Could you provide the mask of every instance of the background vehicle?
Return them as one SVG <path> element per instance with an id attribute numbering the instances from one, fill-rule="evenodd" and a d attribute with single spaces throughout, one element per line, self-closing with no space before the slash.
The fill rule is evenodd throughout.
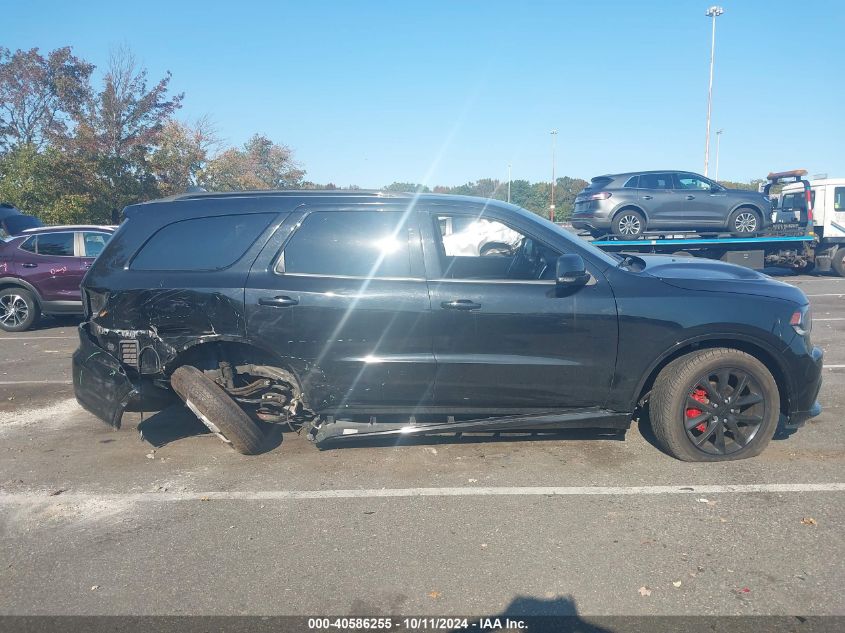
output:
<path id="1" fill-rule="evenodd" d="M 833 269 L 841 276 L 845 277 L 845 178 L 819 179 L 809 181 L 810 195 L 808 200 L 803 183 L 786 184 L 781 193 L 777 214 L 786 220 L 797 222 L 806 221 L 809 212 L 812 218 L 813 231 L 817 239 L 815 251 L 819 256 L 830 259 Z"/>
<path id="2" fill-rule="evenodd" d="M 262 437 L 255 420 L 307 427 L 320 447 L 372 436 L 535 430 L 580 427 L 628 428 L 636 408 L 650 399 L 651 423 L 663 448 L 683 460 L 719 461 L 757 455 L 770 439 L 781 416 L 794 428 L 820 411 L 815 401 L 821 378 L 822 351 L 809 344 L 809 302 L 800 290 L 743 268 L 717 262 L 611 256 L 531 213 L 504 203 L 470 197 L 356 192 L 292 192 L 194 194 L 128 207 L 120 230 L 86 275 L 82 288 L 87 320 L 80 328 L 80 346 L 73 358 L 74 390 L 83 407 L 117 427 L 125 407 L 151 408 L 175 392 L 208 428 L 243 453 L 260 452 Z"/>
<path id="3" fill-rule="evenodd" d="M 840 275 L 845 276 L 845 238 L 837 215 L 840 211 L 843 187 L 825 185 L 823 195 L 817 198 L 826 205 L 817 213 L 812 203 L 817 197 L 812 190 L 811 183 L 805 179 L 806 170 L 769 173 L 767 183 L 761 186 L 761 195 L 767 196 L 774 185 L 785 184 L 783 197 L 788 206 L 774 214 L 777 219 L 761 234 L 751 237 L 704 237 L 691 231 L 656 235 L 630 240 L 605 237 L 592 241 L 595 246 L 609 252 L 668 254 L 690 257 L 701 257 L 720 260 L 760 270 L 767 266 L 787 267 L 799 271 L 817 270 L 825 273 L 833 267 Z"/>
<path id="4" fill-rule="evenodd" d="M 98 226 L 54 226 L 27 230 L 21 235 L 8 237 L 0 242 L 0 329 L 13 332 L 26 330 L 36 325 L 42 313 L 50 315 L 64 315 L 83 314 L 79 287 L 85 273 L 112 235 L 113 228 Z"/>
<path id="5" fill-rule="evenodd" d="M 669 230 L 707 232 L 728 232 L 739 237 L 753 236 L 770 224 L 771 202 L 757 192 L 729 189 L 696 173 L 666 170 L 610 174 L 593 178 L 588 186 L 576 198 L 571 224 L 577 229 L 586 229 L 594 236 L 611 234 L 632 239 L 649 232 Z"/>
<path id="6" fill-rule="evenodd" d="M 21 234 L 24 230 L 43 226 L 42 222 L 36 217 L 24 214 L 13 205 L 6 203 L 0 203 L 0 239 L 7 237 Z"/>

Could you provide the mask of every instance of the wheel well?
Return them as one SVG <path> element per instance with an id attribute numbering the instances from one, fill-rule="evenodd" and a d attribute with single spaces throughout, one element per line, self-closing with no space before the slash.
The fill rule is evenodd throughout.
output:
<path id="1" fill-rule="evenodd" d="M 0 284 L 0 291 L 10 288 L 16 288 L 30 292 L 33 296 L 36 306 L 41 306 L 41 300 L 39 294 L 26 284 L 14 281 L 2 281 Z"/>
<path id="2" fill-rule="evenodd" d="M 789 388 L 785 373 L 773 356 L 766 350 L 752 343 L 727 339 L 716 339 L 692 343 L 687 345 L 673 352 L 663 359 L 658 364 L 649 375 L 637 396 L 637 403 L 641 402 L 650 392 L 657 377 L 664 367 L 678 358 L 703 349 L 720 348 L 735 349 L 746 353 L 757 359 L 770 371 L 777 385 L 780 399 L 780 409 L 782 413 L 787 414 L 789 410 Z"/>
<path id="3" fill-rule="evenodd" d="M 614 213 L 611 221 L 615 221 L 620 214 L 626 211 L 634 211 L 642 215 L 644 219 L 648 220 L 648 217 L 644 210 L 632 204 L 629 204 L 624 206 L 615 212 Z"/>
<path id="4" fill-rule="evenodd" d="M 296 381 L 296 388 L 304 395 L 300 376 L 301 368 L 274 353 L 250 343 L 243 342 L 214 340 L 194 345 L 182 351 L 171 361 L 167 365 L 168 375 L 180 366 L 190 365 L 202 370 L 209 371 L 219 369 L 219 363 L 224 360 L 230 362 L 231 366 L 246 365 L 264 365 L 281 369 L 291 375 Z"/>
<path id="5" fill-rule="evenodd" d="M 755 212 L 759 215 L 761 219 L 764 219 L 763 216 L 762 210 L 756 206 L 752 204 L 747 203 L 743 203 L 736 207 L 732 213 L 734 213 L 742 209 L 747 209 Z"/>

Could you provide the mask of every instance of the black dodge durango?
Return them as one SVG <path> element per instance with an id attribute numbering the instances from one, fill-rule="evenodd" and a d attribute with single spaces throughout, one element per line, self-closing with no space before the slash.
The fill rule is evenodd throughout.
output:
<path id="1" fill-rule="evenodd" d="M 87 319 L 80 327 L 80 345 L 73 358 L 74 389 L 82 406 L 117 427 L 125 410 L 156 410 L 180 399 L 210 429 L 242 454 L 261 452 L 267 423 L 305 429 L 318 446 L 342 445 L 362 438 L 596 427 L 624 431 L 635 417 L 648 418 L 660 447 L 683 461 L 718 461 L 751 457 L 763 451 L 779 424 L 793 429 L 817 414 L 823 352 L 811 344 L 809 303 L 801 290 L 747 269 L 720 262 L 656 256 L 611 256 L 534 214 L 509 204 L 467 197 L 348 191 L 282 191 L 189 194 L 127 207 L 122 225 L 85 277 L 82 287 Z"/>

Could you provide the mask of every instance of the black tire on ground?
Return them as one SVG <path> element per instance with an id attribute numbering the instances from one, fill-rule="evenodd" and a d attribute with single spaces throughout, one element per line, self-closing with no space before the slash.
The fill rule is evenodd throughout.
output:
<path id="1" fill-rule="evenodd" d="M 624 209 L 617 214 L 612 223 L 612 230 L 613 234 L 619 237 L 636 238 L 642 235 L 646 228 L 646 222 L 644 216 L 640 212 L 633 209 Z"/>
<path id="2" fill-rule="evenodd" d="M 0 290 L 0 329 L 11 332 L 19 332 L 27 330 L 35 326 L 39 322 L 41 315 L 40 307 L 31 292 L 23 288 L 11 287 Z"/>
<path id="3" fill-rule="evenodd" d="M 669 454 L 683 461 L 711 462 L 736 460 L 756 456 L 764 450 L 776 430 L 780 412 L 779 390 L 771 373 L 759 360 L 742 351 L 726 348 L 714 348 L 691 353 L 669 363 L 659 374 L 652 389 L 649 407 L 652 429 L 659 445 Z M 698 388 L 706 381 L 710 391 Z M 740 376 L 747 377 L 742 385 Z M 710 378 L 717 378 L 715 386 Z"/>
<path id="4" fill-rule="evenodd" d="M 750 237 L 756 235 L 761 229 L 762 219 L 759 212 L 749 207 L 740 207 L 731 214 L 728 224 L 728 229 L 734 237 Z"/>
<path id="5" fill-rule="evenodd" d="M 214 433 L 235 450 L 246 455 L 252 455 L 260 452 L 264 441 L 261 431 L 255 423 L 216 383 L 195 367 L 186 365 L 176 369 L 171 376 L 171 385 L 192 412 Z"/>
<path id="6" fill-rule="evenodd" d="M 845 277 L 845 247 L 840 247 L 834 252 L 832 257 L 831 266 L 838 276 Z"/>

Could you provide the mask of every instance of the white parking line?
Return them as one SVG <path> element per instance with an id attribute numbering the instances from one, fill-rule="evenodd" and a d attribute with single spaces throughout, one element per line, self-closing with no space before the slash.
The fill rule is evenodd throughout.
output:
<path id="1" fill-rule="evenodd" d="M 807 294 L 805 295 L 809 298 L 818 297 L 841 297 L 845 296 L 845 293 L 823 293 L 821 294 Z"/>
<path id="2" fill-rule="evenodd" d="M 814 316 L 813 320 L 817 322 L 820 321 L 845 321 L 845 317 L 837 318 L 815 318 Z"/>
<path id="3" fill-rule="evenodd" d="M 0 493 L 0 504 L 27 504 L 44 502 L 65 503 L 106 502 L 149 502 L 153 503 L 220 500 L 249 501 L 393 498 L 476 496 L 619 496 L 642 495 L 683 495 L 769 493 L 814 493 L 845 492 L 845 483 L 829 483 L 660 486 L 513 487 L 464 487 L 324 490 L 292 490 L 128 493 L 75 493 L 69 492 L 51 496 L 49 491 L 22 493 Z"/>
<path id="4" fill-rule="evenodd" d="M 78 340 L 78 337 L 74 336 L 25 336 L 21 337 L 9 336 L 3 336 L 5 337 L 0 337 L 0 341 L 21 341 L 44 340 Z"/>
<path id="5" fill-rule="evenodd" d="M 0 386 L 24 385 L 31 384 L 72 384 L 72 380 L 25 380 L 23 381 L 0 381 Z"/>

